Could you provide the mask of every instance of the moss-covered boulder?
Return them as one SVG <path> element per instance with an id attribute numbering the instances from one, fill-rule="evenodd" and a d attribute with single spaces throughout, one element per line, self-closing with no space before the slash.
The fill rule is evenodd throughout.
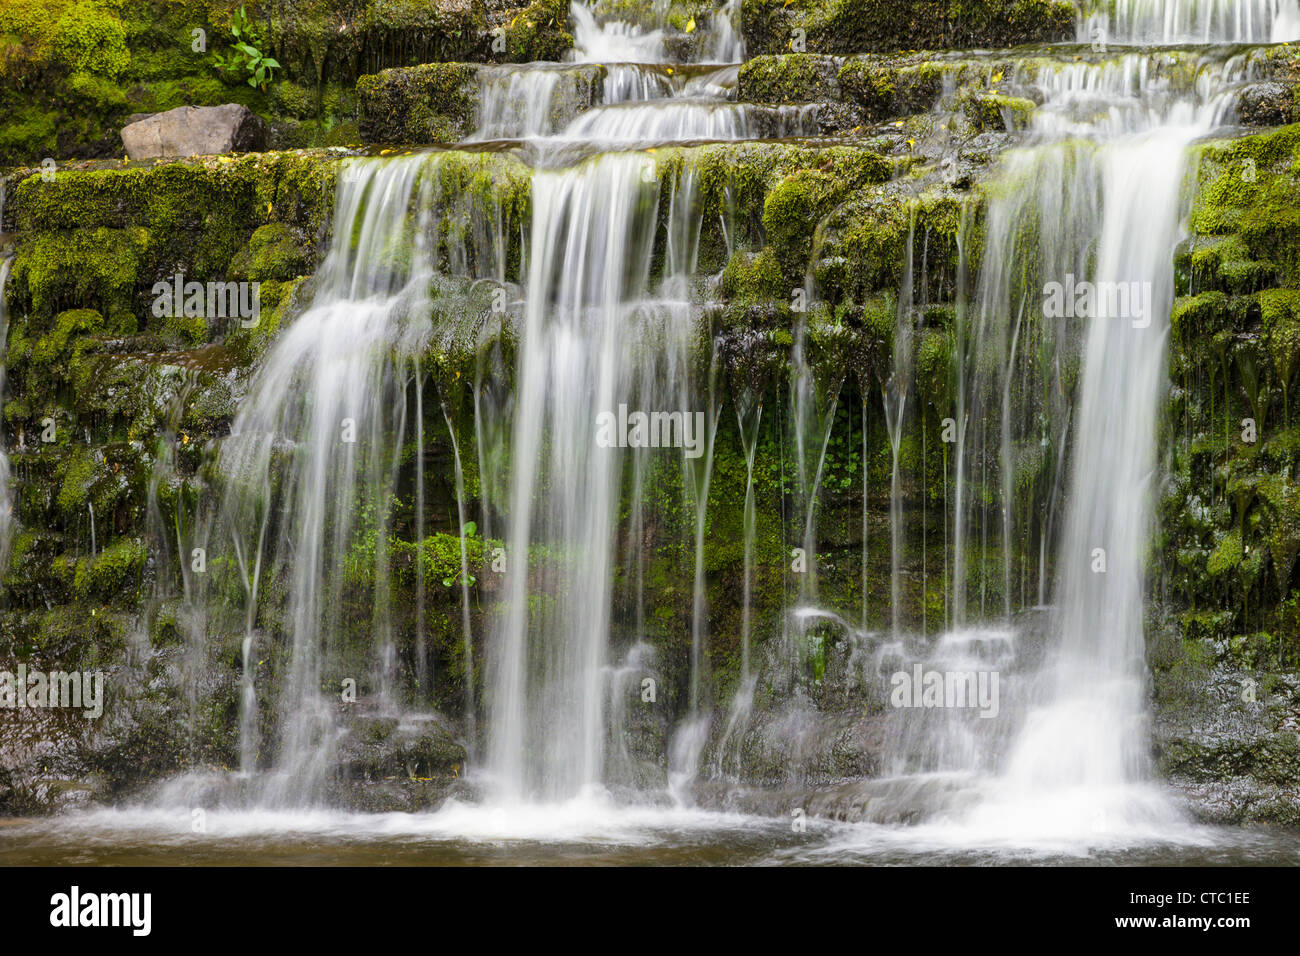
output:
<path id="1" fill-rule="evenodd" d="M 1077 15 L 1076 5 L 1065 0 L 981 0 L 972 4 L 947 0 L 828 0 L 750 0 L 744 6 L 744 33 L 749 54 L 797 52 L 844 54 L 918 49 L 997 48 L 1033 42 L 1051 42 L 1074 38 Z"/>
<path id="2" fill-rule="evenodd" d="M 461 63 L 441 63 L 408 68 L 392 69 L 359 78 L 357 89 L 361 110 L 361 134 L 367 142 L 420 144 L 457 142 L 467 136 L 475 129 L 477 108 L 477 66 Z"/>

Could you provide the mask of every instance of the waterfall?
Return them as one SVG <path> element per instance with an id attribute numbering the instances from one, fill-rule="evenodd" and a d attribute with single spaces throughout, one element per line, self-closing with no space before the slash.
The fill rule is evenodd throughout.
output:
<path id="1" fill-rule="evenodd" d="M 713 59 L 719 63 L 733 63 L 745 61 L 745 45 L 741 28 L 742 0 L 727 0 L 722 9 L 715 14 L 715 36 L 713 50 Z"/>
<path id="2" fill-rule="evenodd" d="M 254 628 L 263 578 L 282 580 L 283 618 L 290 640 L 278 697 L 279 749 L 267 789 L 269 801 L 292 806 L 317 796 L 331 765 L 338 729 L 335 710 L 322 687 L 347 678 L 367 689 L 376 706 L 389 711 L 402 705 L 388 596 L 395 464 L 406 435 L 405 378 L 412 363 L 434 334 L 429 286 L 436 267 L 472 279 L 501 279 L 497 240 L 502 213 L 462 190 L 444 192 L 441 175 L 462 158 L 431 155 L 384 161 L 357 161 L 343 168 L 334 227 L 335 242 L 321 267 L 312 306 L 276 339 L 253 381 L 220 460 L 225 494 L 213 541 L 232 540 L 247 590 L 249 632 L 244 640 L 243 751 L 246 765 L 257 750 L 250 667 L 259 637 Z M 360 657 L 342 641 L 342 602 L 358 560 L 371 567 L 375 612 L 368 655 Z"/>
<path id="3" fill-rule="evenodd" d="M 1107 7 L 1087 17 L 1081 30 L 1080 40 L 1138 44 L 1284 42 L 1296 39 L 1300 34 L 1300 5 L 1294 0 L 1113 0 Z"/>
<path id="4" fill-rule="evenodd" d="M 613 542 L 618 509 L 623 440 L 601 448 L 593 410 L 617 421 L 614 438 L 625 436 L 630 411 L 679 411 L 681 360 L 673 359 L 687 347 L 689 311 L 648 296 L 650 250 L 656 230 L 659 183 L 652 160 L 643 154 L 606 154 L 574 168 L 535 172 L 531 258 L 516 387 L 518 407 L 513 433 L 506 609 L 491 673 L 489 761 L 504 798 L 563 800 L 599 784 L 604 738 L 600 684 L 611 623 L 611 584 L 614 572 Z M 529 588 L 540 570 L 532 567 L 534 550 L 545 547 L 562 582 L 545 606 L 534 607 Z"/>
<path id="5" fill-rule="evenodd" d="M 667 59 L 664 47 L 664 36 L 662 30 L 646 30 L 638 25 L 614 18 L 602 23 L 597 22 L 595 13 L 589 5 L 579 3 L 575 1 L 571 3 L 570 14 L 574 24 L 575 61 L 614 64 L 661 63 Z"/>
<path id="6" fill-rule="evenodd" d="M 1041 99 L 1024 138 L 1002 156 L 985 199 L 982 242 L 959 238 L 961 265 L 949 343 L 955 448 L 943 450 L 944 630 L 928 602 L 927 526 L 927 406 L 916 356 L 930 335 L 929 236 L 910 202 L 897 293 L 883 312 L 891 348 L 876 375 L 853 365 L 860 330 L 819 301 L 811 265 L 789 334 L 789 381 L 719 385 L 728 358 L 707 309 L 711 278 L 700 274 L 701 168 L 690 148 L 656 153 L 664 145 L 804 134 L 807 112 L 735 103 L 736 66 L 668 69 L 664 32 L 597 16 L 575 3 L 573 62 L 483 68 L 477 132 L 446 151 L 349 160 L 341 168 L 331 245 L 302 311 L 269 345 L 219 457 L 216 495 L 196 540 L 235 553 L 200 601 L 241 593 L 240 765 L 265 805 L 296 808 L 322 801 L 347 729 L 338 683 L 361 685 L 364 715 L 396 720 L 435 713 L 432 617 L 424 590 L 436 511 L 427 414 L 446 425 L 455 545 L 453 640 L 461 680 L 459 730 L 476 796 L 497 815 L 578 814 L 623 786 L 641 800 L 691 806 L 705 784 L 742 788 L 751 749 L 779 737 L 792 759 L 784 783 L 805 785 L 803 756 L 829 657 L 847 657 L 853 693 L 915 667 L 1000 674 L 1002 716 L 887 711 L 878 728 L 884 782 L 876 822 L 921 819 L 979 839 L 1041 839 L 1161 828 L 1180 816 L 1151 782 L 1144 631 L 1145 581 L 1176 244 L 1182 236 L 1186 149 L 1229 116 L 1230 69 L 1207 57 L 1198 77 L 1146 50 L 1100 60 L 1026 58 L 1008 81 Z M 861 556 L 861 603 L 819 578 L 819 559 L 845 547 L 819 538 L 835 430 L 847 422 L 862 461 L 861 542 L 834 528 Z M 741 510 L 737 620 L 717 627 L 711 577 L 717 450 L 734 420 L 744 494 Z M 869 407 L 879 401 L 888 448 L 871 477 L 888 483 L 889 608 L 885 633 L 868 630 Z M 1205 27 L 1218 40 L 1253 39 L 1291 29 L 1288 3 L 1168 5 L 1161 40 Z M 1133 290 L 1122 315 L 1045 313 L 1051 287 Z M 784 596 L 760 623 L 759 525 L 779 523 Z M 499 548 L 500 575 L 476 617 L 470 517 L 477 496 L 479 531 Z M 715 15 L 712 55 L 720 64 L 743 59 L 737 0 Z M 561 121 L 556 99 L 578 66 L 601 79 L 589 109 Z M 1153 34 L 1157 4 L 1118 4 L 1113 33 L 1135 42 Z M 674 574 L 681 591 L 671 608 L 647 608 L 647 573 Z M 658 765 L 645 772 L 628 740 L 638 722 L 655 724 Z M 663 681 L 664 706 L 650 719 L 635 711 L 641 680 Z M 412 566 L 413 620 L 392 608 L 396 581 Z M 1037 561 L 1036 612 L 1025 615 L 1027 572 Z M 712 651 L 737 647 L 735 674 L 716 668 Z M 469 360 L 426 392 L 450 352 Z M 780 515 L 759 515 L 758 487 L 779 501 Z M 840 402 L 857 378 L 862 418 Z M 472 392 L 472 428 L 452 409 Z M 763 467 L 767 428 L 782 460 Z M 661 654 L 655 637 L 671 629 L 674 655 Z M 363 627 L 347 616 L 350 602 L 371 612 Z M 920 605 L 913 600 L 913 558 L 920 569 Z M 765 400 L 789 392 L 764 421 Z"/>
<path id="7" fill-rule="evenodd" d="M 1183 234 L 1185 158 L 1190 144 L 1228 117 L 1235 65 L 1206 60 L 1197 78 L 1163 70 L 1159 53 L 1128 53 L 1108 62 L 1026 67 L 1017 79 L 1040 89 L 1044 103 L 1034 115 L 1027 146 L 1009 152 L 1001 165 L 1005 188 L 994 191 L 987 211 L 984 264 L 964 338 L 953 520 L 955 630 L 922 658 L 928 668 L 986 668 L 1001 662 L 1003 720 L 997 729 L 939 714 L 901 724 L 890 766 L 900 775 L 941 773 L 928 786 L 939 794 L 958 773 L 979 796 L 972 802 L 949 791 L 930 807 L 936 819 L 956 826 L 964 839 L 1119 839 L 1173 832 L 1181 815 L 1151 780 L 1144 627 L 1147 547 L 1154 530 L 1152 507 L 1157 484 L 1156 428 L 1167 379 L 1165 359 L 1173 297 L 1173 250 Z M 1064 523 L 1055 539 L 1056 580 L 1043 664 L 1029 667 L 1033 637 L 1024 625 L 998 631 L 966 626 L 965 542 L 975 520 L 967 483 L 991 464 L 999 471 L 1004 589 L 1011 589 L 1011 537 L 1021 533 L 1015 509 L 1018 462 L 1034 448 L 1056 467 L 1048 473 L 1048 503 L 1064 495 Z M 1062 368 L 1080 361 L 1081 379 L 1072 405 L 1040 404 L 1036 422 L 1012 417 L 1022 394 L 1063 395 Z M 1051 303 L 1086 287 L 1099 297 L 1083 312 L 1053 310 Z M 912 659 L 898 643 L 887 650 L 909 667 Z M 996 435 L 965 423 L 999 421 Z M 1048 549 L 1050 529 L 1039 529 L 1040 549 Z M 1069 474 L 1061 474 L 1067 441 L 1070 447 Z M 926 804 L 912 788 L 901 799 Z M 993 530 L 981 515 L 981 534 Z"/>

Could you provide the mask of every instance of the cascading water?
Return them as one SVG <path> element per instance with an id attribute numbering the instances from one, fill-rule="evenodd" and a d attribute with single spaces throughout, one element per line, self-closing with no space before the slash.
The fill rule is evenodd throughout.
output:
<path id="1" fill-rule="evenodd" d="M 969 841 L 1119 840 L 1172 834 L 1181 827 L 1179 810 L 1150 783 L 1147 672 L 1144 659 L 1145 561 L 1157 481 L 1156 426 L 1167 379 L 1165 359 L 1174 291 L 1172 257 L 1182 229 L 1184 164 L 1189 144 L 1224 121 L 1241 62 L 1209 58 L 1192 68 L 1157 52 L 1125 54 L 1107 62 L 1032 67 L 1017 79 L 1040 90 L 1044 103 L 1034 115 L 1030 146 L 1010 153 L 987 213 L 985 262 L 968 337 L 953 516 L 956 547 L 954 605 L 959 626 L 966 618 L 965 547 L 974 519 L 962 462 L 996 460 L 1001 468 L 1003 571 L 1009 591 L 1016 463 L 1026 447 L 1041 446 L 1044 456 L 1072 441 L 1064 525 L 1057 540 L 1057 583 L 1042 665 L 1035 665 L 1024 628 L 966 628 L 947 634 L 922 658 L 927 669 L 1000 673 L 1002 720 L 987 723 L 942 713 L 902 722 L 892 753 L 893 772 L 914 783 L 890 793 L 877 813 L 887 819 L 904 804 L 929 815 L 950 839 Z M 1059 395 L 1061 369 L 1081 350 L 1082 376 L 1074 405 L 1043 407 L 1034 421 L 1010 421 L 1014 388 Z M 1261 39 L 1281 28 L 1277 16 L 1219 26 L 1228 4 L 1200 6 L 1211 39 Z M 1099 298 L 1078 312 L 1050 311 L 1051 286 L 1068 297 L 1089 284 Z M 1149 40 L 1149 26 L 1121 15 L 1112 39 Z M 996 442 L 966 423 L 986 422 L 997 409 L 1003 420 Z M 897 641 L 885 649 L 895 667 L 907 669 L 914 660 Z M 1040 323 L 1026 320 L 1030 310 L 1044 314 Z"/>
<path id="2" fill-rule="evenodd" d="M 1110 16 L 1105 12 L 1094 13 L 1086 20 L 1081 40 L 1140 44 L 1268 42 L 1286 42 L 1300 37 L 1300 6 L 1293 0 L 1115 0 Z"/>
<path id="3" fill-rule="evenodd" d="M 246 596 L 241 748 L 245 772 L 252 772 L 259 748 L 252 660 L 267 651 L 256 628 L 264 578 L 283 580 L 285 627 L 291 639 L 278 692 L 279 743 L 263 799 L 276 805 L 299 805 L 317 798 L 332 766 L 338 730 L 334 707 L 326 701 L 321 685 L 346 678 L 367 688 L 380 711 L 396 712 L 410 703 L 399 679 L 392 619 L 387 616 L 396 463 L 406 438 L 406 391 L 418 355 L 436 333 L 430 289 L 436 267 L 452 277 L 498 281 L 504 276 L 499 238 L 506 227 L 501 210 L 463 191 L 443 192 L 443 158 L 433 154 L 386 162 L 358 161 L 342 169 L 333 246 L 321 268 L 313 305 L 274 344 L 254 381 L 219 462 L 226 492 L 215 522 L 197 544 L 220 547 L 232 542 L 237 574 Z M 342 606 L 359 562 L 371 565 L 375 609 L 367 647 L 350 647 L 342 638 Z M 428 662 L 418 661 L 413 670 L 421 676 Z"/>
<path id="4" fill-rule="evenodd" d="M 865 684 L 894 670 L 1001 671 L 1001 720 L 948 712 L 888 714 L 876 822 L 927 820 L 963 840 L 1039 840 L 1168 831 L 1179 815 L 1147 781 L 1143 557 L 1150 530 L 1156 440 L 1187 146 L 1224 119 L 1229 67 L 1209 57 L 1200 73 L 1153 51 L 1078 62 L 1034 58 L 1013 79 L 1041 96 L 1024 146 L 1007 154 L 985 212 L 984 254 L 974 295 L 961 304 L 955 345 L 957 429 L 943 511 L 952 542 L 951 631 L 935 636 L 924 614 L 904 614 L 909 432 L 926 427 L 914 360 L 926 308 L 924 239 L 911 221 L 882 396 L 890 508 L 888 633 L 868 632 L 868 500 L 862 500 L 862 609 L 841 614 L 820 605 L 817 526 L 825 471 L 849 373 L 846 328 L 799 310 L 789 345 L 789 403 L 764 420 L 765 384 L 719 391 L 718 356 L 700 321 L 707 285 L 697 273 L 700 204 L 690 156 L 663 166 L 646 146 L 805 133 L 803 110 L 731 103 L 735 67 L 668 69 L 662 33 L 597 18 L 576 4 L 573 63 L 484 68 L 478 131 L 447 152 L 349 161 L 342 171 L 331 247 L 306 310 L 270 346 L 220 458 L 221 502 L 182 549 L 233 542 L 233 574 L 242 597 L 241 771 L 260 782 L 259 803 L 297 808 L 322 798 L 344 729 L 331 694 L 340 677 L 364 684 L 372 713 L 396 720 L 427 719 L 433 710 L 424 600 L 427 419 L 445 422 L 454 472 L 455 580 L 464 682 L 463 745 L 493 826 L 546 827 L 547 813 L 569 825 L 616 788 L 635 790 L 638 800 L 691 804 L 702 779 L 739 786 L 763 691 L 789 691 L 790 704 L 764 731 L 802 748 L 832 629 L 849 637 Z M 660 673 L 644 591 L 652 523 L 679 513 L 690 628 L 674 722 L 662 731 L 662 764 L 645 773 L 628 743 L 639 679 Z M 738 672 L 724 700 L 711 700 L 710 493 L 718 432 L 733 414 L 744 465 Z M 769 430 L 788 422 L 794 503 L 785 537 L 809 566 L 786 586 L 780 638 L 755 651 L 756 458 Z M 1159 40 L 1205 30 L 1217 41 L 1287 33 L 1288 4 L 1221 4 L 1169 9 Z M 472 428 L 423 385 L 432 342 L 475 342 Z M 1075 281 L 1134 291 L 1140 314 L 1069 320 L 1038 317 L 1048 284 Z M 499 536 L 504 571 L 482 628 L 473 623 L 467 471 L 476 472 L 482 536 Z M 410 661 L 387 598 L 403 545 L 398 528 L 413 535 L 417 599 Z M 1038 635 L 1016 619 L 1016 538 L 1039 556 L 1035 598 L 1056 601 Z M 636 412 L 658 412 L 686 446 L 682 467 L 627 439 Z M 504 166 L 528 185 L 527 223 L 465 180 Z M 742 59 L 737 2 L 716 13 L 711 56 L 722 64 Z M 1110 41 L 1151 39 L 1155 6 L 1119 5 Z M 1016 508 L 1018 470 L 1029 460 L 1049 462 L 1033 516 Z M 451 330 L 445 313 L 466 308 L 480 282 L 506 302 Z M 375 610 L 364 635 L 346 629 L 343 608 L 357 583 Z M 472 830 L 483 822 L 453 798 L 437 825 Z M 558 96 L 599 83 L 585 112 L 557 112 Z M 868 396 L 862 387 L 861 469 L 867 475 Z M 408 494 L 398 476 L 413 457 L 416 488 Z M 267 688 L 260 661 L 275 656 L 275 685 Z M 1068 370 L 1081 360 L 1082 378 L 1072 401 Z M 193 600 L 215 607 L 221 580 Z M 264 632 L 278 625 L 288 641 L 275 648 Z M 649 501 L 666 487 L 681 501 Z"/>
<path id="5" fill-rule="evenodd" d="M 618 449 L 596 447 L 591 409 L 651 408 L 651 396 L 634 396 L 629 386 L 637 362 L 638 320 L 649 323 L 656 315 L 636 308 L 647 278 L 655 208 L 643 200 L 656 184 L 644 175 L 650 161 L 641 156 L 612 154 L 575 169 L 536 174 L 532 236 L 535 252 L 529 270 L 527 309 L 516 388 L 520 403 L 512 441 L 513 481 L 508 552 L 516 555 L 505 586 L 507 609 L 492 680 L 490 760 L 505 799 L 574 797 L 600 781 L 603 736 L 601 675 L 610 623 L 613 536 L 617 505 Z M 530 548 L 543 544 L 558 551 L 564 584 L 552 607 L 534 618 L 529 609 Z"/>

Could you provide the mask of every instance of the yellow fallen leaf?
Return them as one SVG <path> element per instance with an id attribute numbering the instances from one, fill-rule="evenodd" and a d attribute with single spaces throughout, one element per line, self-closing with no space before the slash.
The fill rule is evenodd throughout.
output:
<path id="1" fill-rule="evenodd" d="M 686 33 L 691 33 L 695 30 L 696 26 L 695 20 L 692 16 L 686 25 L 685 30 Z"/>

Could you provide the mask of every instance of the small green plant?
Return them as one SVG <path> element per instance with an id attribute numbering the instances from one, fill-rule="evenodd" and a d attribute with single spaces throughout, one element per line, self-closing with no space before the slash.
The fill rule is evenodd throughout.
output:
<path id="1" fill-rule="evenodd" d="M 467 540 L 473 537 L 476 533 L 477 527 L 475 522 L 471 521 L 463 525 L 462 534 L 462 538 Z M 459 580 L 461 576 L 460 571 L 452 576 L 444 578 L 442 582 L 445 587 L 453 587 Z M 473 575 L 468 575 L 466 579 L 468 586 L 473 587 L 476 583 L 476 577 Z"/>
<path id="2" fill-rule="evenodd" d="M 248 85 L 265 90 L 268 83 L 272 81 L 274 70 L 280 68 L 278 61 L 263 54 L 260 48 L 262 41 L 260 31 L 247 15 L 243 5 L 232 17 L 231 30 L 234 40 L 231 50 L 226 54 L 214 52 L 213 57 L 214 63 L 220 73 L 227 78 L 238 77 L 246 71 L 250 74 L 247 78 Z"/>

